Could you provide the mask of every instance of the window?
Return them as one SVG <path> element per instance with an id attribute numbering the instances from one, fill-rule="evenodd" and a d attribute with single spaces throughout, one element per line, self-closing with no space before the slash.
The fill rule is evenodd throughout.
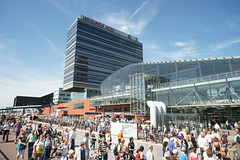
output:
<path id="1" fill-rule="evenodd" d="M 122 112 L 122 108 L 114 108 L 114 112 Z"/>
<path id="2" fill-rule="evenodd" d="M 84 109 L 84 103 L 77 103 L 73 105 L 73 109 Z"/>

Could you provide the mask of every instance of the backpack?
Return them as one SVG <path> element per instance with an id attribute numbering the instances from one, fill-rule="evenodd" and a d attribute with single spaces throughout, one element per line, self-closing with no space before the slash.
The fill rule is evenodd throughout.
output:
<path id="1" fill-rule="evenodd" d="M 237 136 L 236 139 L 237 142 L 240 143 L 240 136 Z"/>
<path id="2" fill-rule="evenodd" d="M 114 156 L 118 156 L 118 143 L 114 148 L 113 152 Z"/>
<path id="3" fill-rule="evenodd" d="M 141 159 L 140 159 L 140 155 L 141 154 L 137 153 L 135 159 L 135 160 L 147 160 L 145 158 Z"/>

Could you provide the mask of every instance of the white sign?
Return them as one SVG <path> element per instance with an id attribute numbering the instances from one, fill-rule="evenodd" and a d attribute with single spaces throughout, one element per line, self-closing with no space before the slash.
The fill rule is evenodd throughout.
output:
<path id="1" fill-rule="evenodd" d="M 116 135 L 117 136 L 119 132 L 120 134 L 120 130 L 122 130 L 123 136 L 124 138 L 128 137 L 128 138 L 132 137 L 136 139 L 137 139 L 137 124 L 125 123 L 115 123 L 111 122 L 111 133 L 112 135 Z"/>

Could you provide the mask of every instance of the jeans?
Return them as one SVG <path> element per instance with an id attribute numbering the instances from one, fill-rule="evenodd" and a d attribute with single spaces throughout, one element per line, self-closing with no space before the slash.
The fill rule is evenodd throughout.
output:
<path id="1" fill-rule="evenodd" d="M 203 160 L 203 156 L 204 148 L 200 148 L 201 160 Z"/>
<path id="2" fill-rule="evenodd" d="M 6 142 L 8 142 L 9 130 L 4 130 L 3 133 L 3 142 L 5 139 L 5 135 L 6 137 Z"/>
<path id="3" fill-rule="evenodd" d="M 133 154 L 129 153 L 130 159 L 131 160 L 135 160 L 135 158 Z"/>
<path id="4" fill-rule="evenodd" d="M 89 149 L 85 149 L 85 156 L 87 160 L 89 159 L 89 152 L 90 150 Z"/>
<path id="5" fill-rule="evenodd" d="M 107 155 L 102 156 L 104 155 L 99 155 L 99 160 L 108 160 L 108 155 L 106 154 Z"/>
<path id="6" fill-rule="evenodd" d="M 44 146 L 43 156 L 43 160 L 48 160 L 50 157 L 51 147 L 49 146 Z"/>
<path id="7" fill-rule="evenodd" d="M 72 139 L 71 141 L 71 145 L 70 149 L 71 149 L 75 150 L 75 139 Z"/>
<path id="8" fill-rule="evenodd" d="M 29 142 L 28 145 L 28 159 L 31 159 L 32 155 L 34 142 Z"/>

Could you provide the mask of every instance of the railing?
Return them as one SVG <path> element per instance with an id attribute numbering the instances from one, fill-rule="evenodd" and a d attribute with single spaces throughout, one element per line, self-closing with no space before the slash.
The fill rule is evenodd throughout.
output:
<path id="1" fill-rule="evenodd" d="M 208 76 L 200 77 L 184 80 L 172 82 L 162 83 L 154 85 L 155 86 L 151 89 L 156 89 L 168 87 L 173 86 L 175 86 L 189 84 L 200 82 L 204 82 L 214 80 L 222 79 L 226 78 L 239 77 L 240 75 L 240 71 L 236 71 L 234 72 L 230 72 L 219 74 Z"/>

